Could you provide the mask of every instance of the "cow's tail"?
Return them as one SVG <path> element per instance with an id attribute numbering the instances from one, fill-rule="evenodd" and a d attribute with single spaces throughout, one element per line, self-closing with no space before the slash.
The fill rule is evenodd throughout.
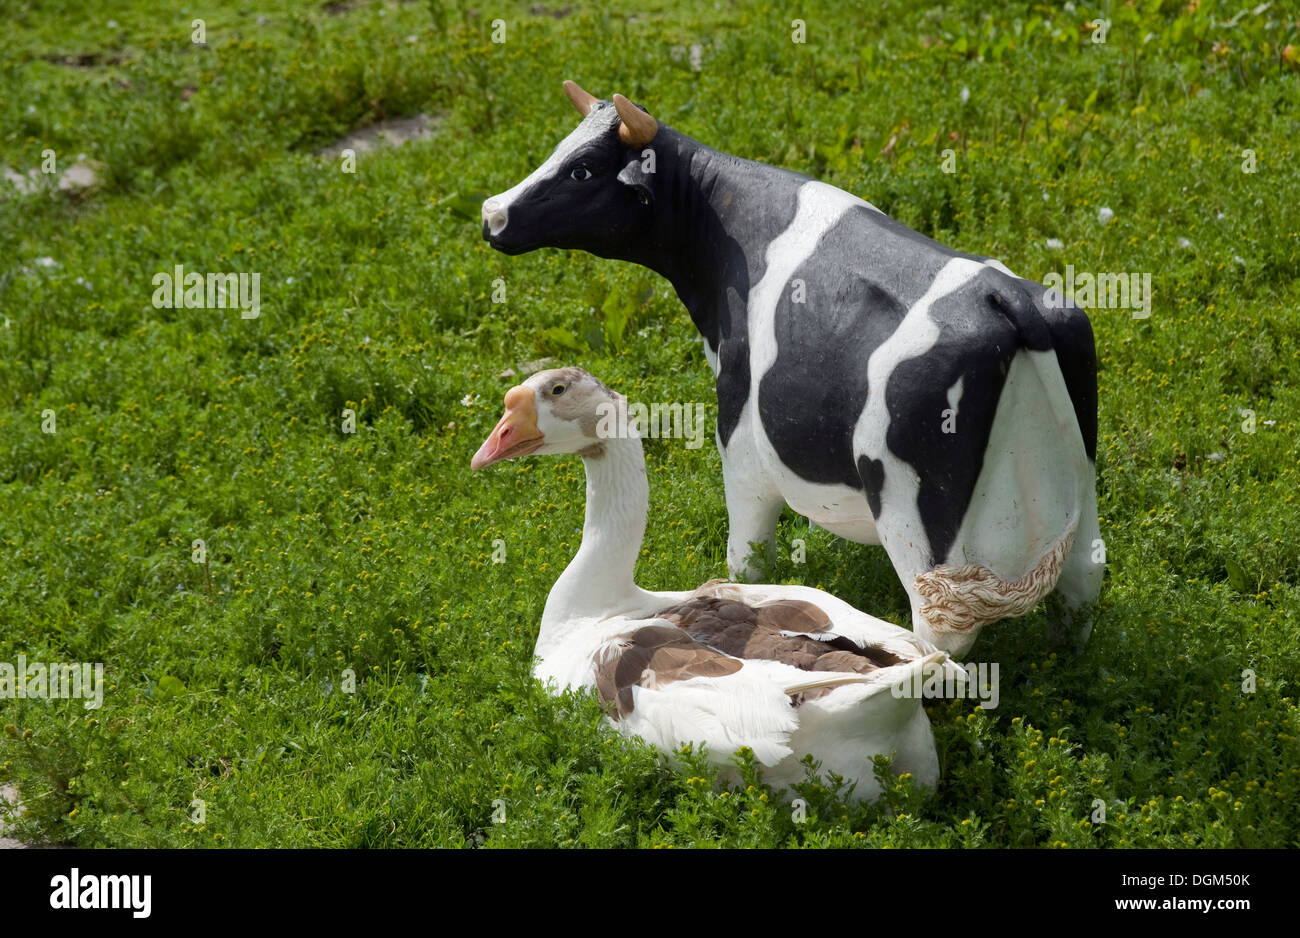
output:
<path id="1" fill-rule="evenodd" d="M 1019 579 L 1004 579 L 987 567 L 973 562 L 960 566 L 940 565 L 917 576 L 913 584 L 921 601 L 921 613 L 934 630 L 961 633 L 1000 619 L 1019 616 L 1028 612 L 1054 588 L 1073 545 L 1080 519 L 1081 505 L 1077 499 L 1070 509 L 1063 532 Z M 1084 444 L 1069 390 L 1054 351 L 1027 353 L 1059 426 L 1076 428 L 1081 449 Z M 1028 347 L 1053 349 L 1049 331 L 1040 311 L 1022 290 L 1011 291 L 1002 310 L 1015 325 Z"/>

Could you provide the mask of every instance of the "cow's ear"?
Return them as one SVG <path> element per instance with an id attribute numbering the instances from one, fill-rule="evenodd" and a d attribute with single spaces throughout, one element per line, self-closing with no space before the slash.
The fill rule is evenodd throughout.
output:
<path id="1" fill-rule="evenodd" d="M 654 157 L 652 151 L 647 150 L 645 155 L 629 161 L 617 176 L 618 181 L 636 190 L 641 202 L 647 206 L 653 203 L 653 193 L 651 185 L 651 177 L 654 171 Z"/>

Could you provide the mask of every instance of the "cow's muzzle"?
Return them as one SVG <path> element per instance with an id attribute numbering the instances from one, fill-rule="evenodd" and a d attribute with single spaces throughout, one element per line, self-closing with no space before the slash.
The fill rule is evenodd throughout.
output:
<path id="1" fill-rule="evenodd" d="M 484 237 L 490 239 L 499 236 L 506 226 L 508 216 L 506 206 L 495 197 L 485 200 L 482 206 L 482 217 L 484 225 Z"/>

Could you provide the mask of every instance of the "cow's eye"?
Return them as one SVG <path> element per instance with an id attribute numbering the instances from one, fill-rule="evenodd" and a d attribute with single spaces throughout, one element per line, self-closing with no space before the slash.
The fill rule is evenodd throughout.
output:
<path id="1" fill-rule="evenodd" d="M 580 165 L 572 170 L 570 174 L 571 178 L 577 181 L 585 181 L 591 178 L 592 174 L 590 170 L 584 165 Z"/>
<path id="2" fill-rule="evenodd" d="M 553 396 L 558 396 L 562 394 L 565 390 L 565 386 L 562 384 L 557 384 L 552 388 L 552 392 Z"/>

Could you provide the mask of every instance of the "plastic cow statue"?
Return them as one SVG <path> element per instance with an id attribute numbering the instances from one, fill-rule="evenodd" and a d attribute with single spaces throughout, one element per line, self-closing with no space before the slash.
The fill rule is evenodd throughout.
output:
<path id="1" fill-rule="evenodd" d="M 771 542 L 783 505 L 849 541 L 883 545 L 910 597 L 913 627 L 940 647 L 960 656 L 989 622 L 1026 613 L 1055 588 L 1063 602 L 1054 627 L 1085 641 L 1092 624 L 1082 611 L 1097 597 L 1103 579 L 1095 491 L 1097 408 L 1096 359 L 1091 324 L 1082 310 L 990 259 L 961 253 L 913 231 L 852 194 L 797 173 L 724 154 L 671 129 L 619 94 L 601 101 L 569 81 L 564 88 L 583 120 L 527 178 L 482 205 L 483 234 L 493 247 L 510 255 L 555 246 L 645 265 L 670 280 L 702 336 L 718 397 L 717 442 L 722 458 L 729 527 L 728 561 L 733 577 L 752 579 L 751 543 Z"/>

